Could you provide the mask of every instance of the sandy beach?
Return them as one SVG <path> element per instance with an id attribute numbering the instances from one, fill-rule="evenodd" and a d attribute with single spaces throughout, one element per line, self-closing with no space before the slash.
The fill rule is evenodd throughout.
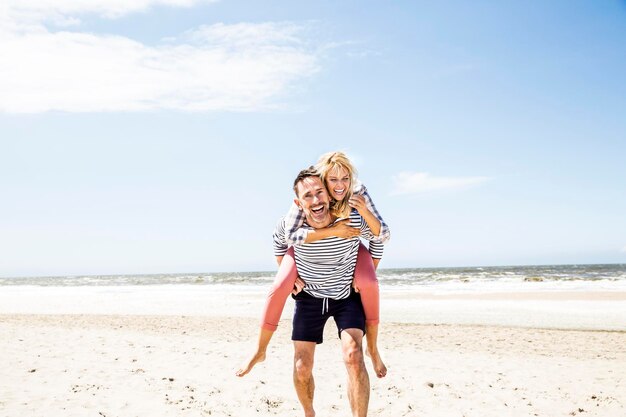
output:
<path id="1" fill-rule="evenodd" d="M 0 315 L 0 417 L 8 416 L 103 416 L 295 416 L 302 415 L 291 382 L 290 308 L 286 310 L 266 360 L 244 378 L 236 378 L 233 372 L 251 349 L 257 335 L 258 294 L 231 295 L 220 304 L 217 296 L 202 309 L 175 297 L 170 299 L 168 314 L 154 314 L 155 294 L 141 307 L 130 308 L 124 297 L 95 313 L 66 294 L 65 309 L 51 301 L 46 308 L 25 302 L 28 314 L 9 303 L 10 291 L 1 294 Z M 386 379 L 371 378 L 370 416 L 579 416 L 620 417 L 626 415 L 626 333 L 620 327 L 626 294 L 558 295 L 507 295 L 422 297 L 388 293 L 384 295 L 380 342 L 389 371 Z M 316 410 L 319 416 L 350 416 L 345 390 L 345 373 L 333 322 L 328 323 L 324 343 L 316 350 Z M 596 330 L 572 329 L 574 322 L 563 322 L 569 303 L 593 303 L 582 313 L 593 318 Z M 518 326 L 506 314 L 522 314 L 530 312 L 562 311 L 543 320 L 543 326 Z M 439 323 L 420 323 L 420 314 L 430 308 L 439 313 Z M 462 310 L 472 303 L 486 305 L 491 314 L 473 314 Z M 592 311 L 615 313 L 603 330 Z M 79 299 L 94 302 L 85 293 Z M 522 303 L 503 310 L 501 306 Z"/>

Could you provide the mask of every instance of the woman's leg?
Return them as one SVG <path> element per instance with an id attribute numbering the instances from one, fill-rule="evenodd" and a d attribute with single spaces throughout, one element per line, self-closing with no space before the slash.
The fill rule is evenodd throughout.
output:
<path id="1" fill-rule="evenodd" d="M 360 294 L 364 310 L 366 321 L 367 354 L 371 357 L 372 363 L 377 376 L 381 378 L 385 376 L 387 371 L 386 367 L 381 359 L 377 344 L 379 320 L 379 288 L 375 270 L 371 255 L 364 245 L 360 244 L 354 278 L 354 284 Z"/>
<path id="2" fill-rule="evenodd" d="M 291 293 L 294 288 L 295 281 L 298 275 L 294 257 L 294 250 L 291 246 L 284 256 L 278 270 L 276 277 L 268 294 L 262 316 L 261 327 L 267 330 L 276 331 L 287 298 Z"/>
<path id="3" fill-rule="evenodd" d="M 263 312 L 260 331 L 257 344 L 257 348 L 254 354 L 237 370 L 236 375 L 241 377 L 251 371 L 255 364 L 264 360 L 266 355 L 266 350 L 269 343 L 274 332 L 277 328 L 287 298 L 293 289 L 297 276 L 298 276 L 294 258 L 294 253 L 293 248 L 289 248 L 280 265 L 274 282 L 268 294 Z"/>

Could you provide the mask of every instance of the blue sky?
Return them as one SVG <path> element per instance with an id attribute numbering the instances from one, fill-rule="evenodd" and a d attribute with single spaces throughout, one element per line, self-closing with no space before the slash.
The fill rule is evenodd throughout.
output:
<path id="1" fill-rule="evenodd" d="M 108 0 L 79 1 L 7 0 L 0 9 L 0 276 L 273 270 L 270 232 L 293 198 L 290 184 L 296 173 L 326 151 L 345 150 L 351 157 L 393 234 L 380 267 L 414 267 L 626 262 L 626 3 L 573 1 L 530 2 L 294 1 Z"/>

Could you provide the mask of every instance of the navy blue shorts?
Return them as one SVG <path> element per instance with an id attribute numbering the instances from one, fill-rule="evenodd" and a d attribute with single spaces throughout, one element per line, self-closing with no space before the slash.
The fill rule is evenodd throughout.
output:
<path id="1" fill-rule="evenodd" d="M 319 344 L 323 342 L 323 333 L 326 322 L 332 315 L 337 326 L 339 338 L 343 330 L 353 328 L 362 330 L 365 334 L 365 317 L 360 295 L 352 291 L 348 298 L 340 300 L 326 299 L 328 303 L 328 312 L 324 304 L 324 299 L 316 298 L 302 291 L 294 297 L 295 301 L 295 307 L 293 321 L 292 340 L 297 341 L 307 341 Z"/>

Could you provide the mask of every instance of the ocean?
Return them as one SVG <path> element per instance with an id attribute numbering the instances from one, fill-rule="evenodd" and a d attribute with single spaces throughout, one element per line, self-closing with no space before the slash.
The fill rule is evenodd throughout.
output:
<path id="1" fill-rule="evenodd" d="M 378 277 L 381 288 L 389 291 L 402 290 L 433 292 L 473 292 L 546 291 L 608 291 L 617 290 L 626 291 L 626 264 L 556 265 L 487 267 L 379 269 Z M 183 286 L 212 287 L 223 290 L 264 290 L 273 282 L 275 271 L 248 272 L 187 273 L 131 275 L 92 275 L 33 277 L 0 277 L 0 292 L 3 287 L 27 286 L 42 287 L 115 287 L 138 286 Z"/>
<path id="2" fill-rule="evenodd" d="M 626 264 L 606 265 L 576 265 L 382 269 L 378 271 L 381 299 L 381 316 L 386 321 L 424 323 L 475 324 L 626 331 Z M 0 321 L 3 314 L 73 314 L 134 315 L 178 315 L 246 317 L 257 321 L 274 277 L 274 271 L 198 273 L 131 275 L 82 275 L 76 276 L 0 278 Z M 294 303 L 288 300 L 282 317 L 289 318 Z"/>

